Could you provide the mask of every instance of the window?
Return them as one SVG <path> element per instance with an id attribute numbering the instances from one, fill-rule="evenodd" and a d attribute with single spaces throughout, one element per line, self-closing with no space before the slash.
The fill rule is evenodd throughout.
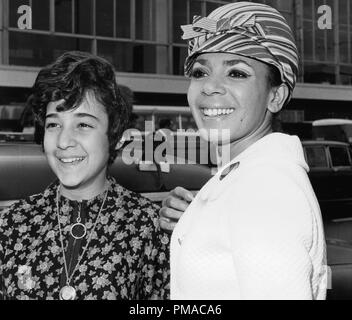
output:
<path id="1" fill-rule="evenodd" d="M 304 28 L 305 32 L 304 37 L 304 58 L 308 60 L 313 60 L 313 42 L 313 30 L 312 21 L 304 21 Z"/>
<path id="2" fill-rule="evenodd" d="M 142 44 L 126 42 L 104 41 L 97 41 L 97 51 L 98 55 L 103 57 L 109 61 L 115 66 L 116 70 L 123 72 L 146 73 L 156 73 L 157 64 L 156 57 L 156 46 L 152 45 Z"/>
<path id="3" fill-rule="evenodd" d="M 183 75 L 184 73 L 184 63 L 187 56 L 187 48 L 185 47 L 178 47 L 174 46 L 173 51 L 173 73 L 176 75 Z"/>
<path id="4" fill-rule="evenodd" d="M 58 32 L 72 33 L 72 0 L 55 0 L 55 31 Z"/>
<path id="5" fill-rule="evenodd" d="M 327 168 L 328 164 L 327 160 L 324 146 L 306 146 L 305 148 L 307 160 L 308 164 L 310 168 L 319 168 L 323 167 Z"/>
<path id="6" fill-rule="evenodd" d="M 15 33 L 10 33 L 10 64 L 32 66 L 43 66 L 50 63 L 60 55 L 66 51 L 70 50 L 91 51 L 91 41 L 86 39 L 78 39 L 69 37 L 53 36 L 39 34 L 19 33 L 13 32 Z"/>
<path id="7" fill-rule="evenodd" d="M 32 16 L 32 25 L 33 29 L 42 30 L 47 30 L 47 32 L 50 28 L 50 1 L 35 0 L 31 0 Z"/>
<path id="8" fill-rule="evenodd" d="M 112 0 L 98 0 L 100 1 L 96 1 L 96 35 L 102 36 L 113 37 L 114 35 L 114 1 Z"/>
<path id="9" fill-rule="evenodd" d="M 187 0 L 176 0 L 178 1 L 173 1 L 173 41 L 174 43 L 178 43 L 185 44 L 184 40 L 181 39 L 182 33 L 180 26 L 188 23 L 187 18 Z"/>
<path id="10" fill-rule="evenodd" d="M 211 2 L 206 2 L 206 15 L 207 15 L 214 10 L 220 6 L 222 4 Z"/>
<path id="11" fill-rule="evenodd" d="M 349 156 L 348 149 L 344 147 L 330 147 L 330 152 L 332 163 L 332 164 L 334 167 L 345 166 L 351 166 L 351 164 Z"/>
<path id="12" fill-rule="evenodd" d="M 131 37 L 130 33 L 131 9 L 131 0 L 124 0 L 122 1 L 116 1 L 116 36 L 122 38 L 129 38 Z"/>
<path id="13" fill-rule="evenodd" d="M 75 8 L 74 12 L 75 18 L 75 33 L 92 35 L 93 33 L 93 5 L 92 0 L 75 0 Z"/>
<path id="14" fill-rule="evenodd" d="M 156 21 L 155 10 L 155 0 L 135 0 L 136 10 L 135 21 L 139 23 L 136 23 L 136 39 L 145 40 L 155 40 L 156 36 L 156 32 L 155 25 Z"/>

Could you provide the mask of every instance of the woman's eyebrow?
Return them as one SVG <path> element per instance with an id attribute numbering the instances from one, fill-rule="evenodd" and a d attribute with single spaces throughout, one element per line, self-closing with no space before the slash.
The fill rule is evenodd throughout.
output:
<path id="1" fill-rule="evenodd" d="M 91 114 L 87 113 L 74 113 L 74 116 L 78 118 L 90 117 L 91 118 L 95 119 L 96 121 L 100 121 L 99 118 Z"/>
<path id="2" fill-rule="evenodd" d="M 74 117 L 79 118 L 89 117 L 95 119 L 96 121 L 100 121 L 99 118 L 91 114 L 87 113 L 73 113 Z M 48 118 L 57 118 L 59 117 L 58 113 L 51 113 L 47 114 L 45 118 L 47 119 Z"/>
<path id="3" fill-rule="evenodd" d="M 239 64 L 244 64 L 250 68 L 252 68 L 252 69 L 254 68 L 245 61 L 240 59 L 231 59 L 229 60 L 225 60 L 223 61 L 223 65 L 227 67 L 229 66 L 233 66 Z M 195 60 L 195 64 L 197 62 L 202 65 L 208 66 L 209 65 L 209 61 L 206 59 L 200 59 L 202 58 Z"/>
<path id="4" fill-rule="evenodd" d="M 239 64 L 244 64 L 251 68 L 253 67 L 248 64 L 248 63 L 243 60 L 239 59 L 230 59 L 232 60 L 227 60 L 223 61 L 223 65 L 226 66 L 233 66 Z"/>
<path id="5" fill-rule="evenodd" d="M 196 63 L 200 63 L 199 64 L 207 66 L 208 64 L 209 66 L 209 61 L 206 59 L 198 59 L 194 62 Z"/>
<path id="6" fill-rule="evenodd" d="M 48 113 L 50 114 L 46 114 L 45 119 L 50 118 L 58 118 L 58 114 L 56 113 Z"/>

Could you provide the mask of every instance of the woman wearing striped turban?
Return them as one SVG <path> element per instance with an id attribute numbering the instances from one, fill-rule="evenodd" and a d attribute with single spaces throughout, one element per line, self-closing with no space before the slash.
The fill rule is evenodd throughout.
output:
<path id="1" fill-rule="evenodd" d="M 189 54 L 185 62 L 185 74 L 190 77 L 188 101 L 196 122 L 202 134 L 209 140 L 229 149 L 230 159 L 200 191 L 193 200 L 190 192 L 178 187 L 165 199 L 160 213 L 161 222 L 165 229 L 173 229 L 176 220 L 182 215 L 173 231 L 171 245 L 171 299 L 325 299 L 327 275 L 325 243 L 320 209 L 307 175 L 308 169 L 298 137 L 272 132 L 273 117 L 288 103 L 295 85 L 298 67 L 298 55 L 293 35 L 285 19 L 276 9 L 266 5 L 247 2 L 238 2 L 221 6 L 204 18 L 196 17 L 191 25 L 182 26 L 184 39 L 189 41 Z"/>

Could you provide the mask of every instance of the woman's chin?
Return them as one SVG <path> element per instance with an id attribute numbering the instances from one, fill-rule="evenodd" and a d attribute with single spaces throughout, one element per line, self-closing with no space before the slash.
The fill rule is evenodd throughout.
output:
<path id="1" fill-rule="evenodd" d="M 77 189 L 81 185 L 82 181 L 79 179 L 72 177 L 64 177 L 66 178 L 59 177 L 60 184 L 65 188 L 71 190 Z"/>
<path id="2" fill-rule="evenodd" d="M 229 143 L 230 141 L 230 130 L 228 129 L 208 128 L 203 128 L 199 130 L 200 136 L 205 140 L 211 143 L 220 145 Z"/>

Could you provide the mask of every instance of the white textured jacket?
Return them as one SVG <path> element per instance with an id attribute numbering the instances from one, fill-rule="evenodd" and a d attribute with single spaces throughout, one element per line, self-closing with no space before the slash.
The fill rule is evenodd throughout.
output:
<path id="1" fill-rule="evenodd" d="M 325 299 L 327 284 L 326 249 L 321 215 L 319 205 L 307 175 L 308 167 L 304 158 L 303 149 L 298 137 L 277 133 L 272 133 L 255 142 L 215 175 L 199 192 L 177 224 L 171 238 L 171 299 Z M 222 172 L 230 166 L 234 168 L 222 179 Z"/>

